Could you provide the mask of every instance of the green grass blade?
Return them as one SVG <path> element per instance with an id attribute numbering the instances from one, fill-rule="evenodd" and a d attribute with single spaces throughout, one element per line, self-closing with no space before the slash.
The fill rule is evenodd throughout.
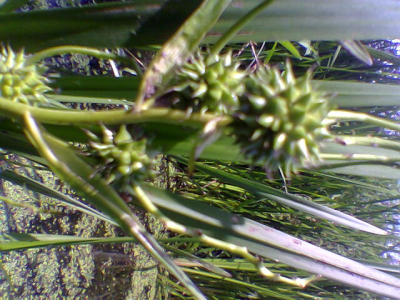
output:
<path id="1" fill-rule="evenodd" d="M 382 161 L 379 157 L 383 159 L 383 162 L 386 157 L 388 162 L 393 161 L 400 161 L 400 152 L 395 150 L 389 149 L 385 149 L 381 147 L 368 146 L 358 145 L 343 145 L 338 143 L 332 142 L 326 142 L 322 144 L 321 151 L 323 153 L 322 157 L 324 158 L 325 153 L 327 158 L 329 154 L 334 154 L 346 156 L 341 159 L 344 160 L 361 160 L 367 160 L 374 161 L 373 157 L 375 156 L 377 157 L 376 161 Z M 368 155 L 372 157 L 370 159 L 366 158 L 357 158 L 357 154 L 364 155 Z"/>
<path id="2" fill-rule="evenodd" d="M 289 41 L 279 41 L 280 44 L 285 48 L 292 54 L 296 57 L 295 58 L 299 59 L 301 60 L 302 58 L 296 47 Z"/>
<path id="3" fill-rule="evenodd" d="M 287 40 L 291 41 L 308 40 L 346 40 L 350 39 L 357 40 L 380 39 L 393 39 L 398 38 L 400 3 L 393 0 L 382 0 L 378 2 L 374 0 L 356 0 L 352 1 L 340 0 L 325 2 L 317 0 L 280 0 L 273 3 L 239 32 L 230 42 L 237 43 L 246 43 L 250 40 L 257 42 Z M 248 0 L 229 6 L 216 25 L 210 32 L 204 42 L 211 43 L 216 42 L 229 27 L 238 19 L 250 11 L 256 5 L 262 0 Z"/>
<path id="4" fill-rule="evenodd" d="M 378 234 L 387 234 L 385 231 L 341 212 L 319 204 L 284 192 L 267 186 L 261 183 L 243 178 L 208 166 L 200 163 L 194 163 L 197 170 L 204 172 L 221 180 L 240 187 L 248 191 L 255 193 L 261 197 L 264 197 L 279 203 L 313 215 L 322 218 L 329 220 L 336 223 L 348 226 L 354 229 L 362 230 L 368 232 Z M 187 163 L 187 159 L 177 158 L 178 160 Z"/>
<path id="5" fill-rule="evenodd" d="M 104 48 L 150 46 L 159 45 L 167 41 L 202 2 L 201 0 L 196 0 L 189 3 L 179 0 L 165 2 L 160 0 L 146 1 L 136 1 L 99 4 L 53 10 L 44 10 L 4 14 L 0 19 L 0 40 L 9 43 L 15 48 L 25 47 L 29 51 L 36 51 L 55 46 L 66 45 L 77 45 Z M 169 26 L 164 26 L 166 22 Z"/>
<path id="6" fill-rule="evenodd" d="M 371 163 L 365 162 L 349 162 L 351 163 L 333 161 L 329 162 L 328 160 L 328 164 L 322 167 L 318 167 L 320 171 L 325 171 L 337 173 L 341 174 L 361 176 L 366 176 L 378 178 L 391 179 L 400 180 L 400 170 L 390 165 L 379 164 L 372 162 Z"/>
<path id="7" fill-rule="evenodd" d="M 332 103 L 344 108 L 347 107 L 363 107 L 386 106 L 394 106 L 400 104 L 400 86 L 392 84 L 374 84 L 358 82 L 338 81 L 312 80 L 312 83 L 314 87 L 329 94 L 335 95 L 331 100 Z M 132 99 L 136 96 L 140 80 L 137 76 L 123 77 L 83 76 L 63 76 L 52 81 L 51 87 L 60 91 L 60 95 L 91 97 L 126 99 Z"/>
<path id="8" fill-rule="evenodd" d="M 350 53 L 360 60 L 366 64 L 370 66 L 374 63 L 368 51 L 364 45 L 359 41 L 351 40 L 343 40 L 339 42 L 343 47 L 347 49 Z"/>
<path id="9" fill-rule="evenodd" d="M 161 1 L 138 1 L 135 3 L 116 3 L 57 9 L 55 10 L 43 10 L 20 13 L 13 13 L 5 14 L 0 17 L 0 40 L 16 49 L 24 47 L 29 51 L 35 51 L 59 45 L 78 45 L 100 47 L 108 48 L 117 46 L 124 46 L 132 37 L 134 32 L 139 28 L 140 24 L 150 16 L 159 10 L 161 6 Z"/>
<path id="10" fill-rule="evenodd" d="M 183 198 L 177 195 L 149 186 L 144 187 L 152 202 L 157 205 L 162 212 L 169 217 L 189 227 L 199 228 L 208 235 L 237 245 L 244 246 L 250 251 L 255 254 L 285 263 L 294 267 L 302 269 L 315 274 L 320 274 L 325 277 L 355 287 L 391 297 L 398 297 L 400 283 L 400 279 L 365 266 L 361 264 L 313 245 L 272 228 L 250 220 L 229 213 L 200 202 Z"/>
<path id="11" fill-rule="evenodd" d="M 32 147 L 28 139 L 23 133 L 22 129 L 16 123 L 9 119 L 4 119 L 0 121 L 0 147 L 6 150 L 15 151 L 19 153 L 23 153 L 23 156 L 29 155 L 35 157 L 34 161 L 40 160 L 40 163 L 45 165 L 46 161 L 40 157 L 36 149 Z M 80 127 L 72 126 L 46 125 L 45 128 L 51 133 L 62 139 L 73 142 L 86 143 L 88 138 L 84 131 Z M 100 128 L 97 126 L 91 126 L 87 128 L 94 132 L 100 132 Z"/>
<path id="12" fill-rule="evenodd" d="M 144 99 L 153 95 L 155 91 L 162 92 L 165 86 L 174 74 L 174 70 L 185 62 L 189 57 L 197 48 L 204 36 L 218 19 L 231 0 L 209 0 L 203 2 L 163 46 L 151 63 L 144 75 L 140 88 L 137 100 L 139 107 L 143 104 Z"/>
<path id="13" fill-rule="evenodd" d="M 137 242 L 133 237 L 117 237 L 107 238 L 103 237 L 99 238 L 91 238 L 78 236 L 62 235 L 40 234 L 10 233 L 0 235 L 0 251 L 10 251 L 53 246 L 64 246 L 81 244 L 116 243 Z M 189 264 L 191 263 L 204 268 L 216 274 L 226 277 L 232 277 L 230 273 L 219 267 L 214 265 L 212 262 L 204 260 L 184 251 L 165 245 L 167 249 L 182 257 L 186 258 L 186 261 L 181 261 Z"/>
<path id="14" fill-rule="evenodd" d="M 229 28 L 220 38 L 213 46 L 210 51 L 210 56 L 213 57 L 219 54 L 221 51 L 230 41 L 241 29 L 258 15 L 270 5 L 274 0 L 264 0 L 253 8 L 240 18 L 233 24 Z"/>
<path id="15" fill-rule="evenodd" d="M 228 272 L 219 267 L 214 265 L 213 263 L 200 258 L 194 255 L 189 252 L 177 249 L 177 248 L 166 245 L 163 246 L 168 250 L 171 251 L 180 257 L 181 257 L 185 258 L 180 262 L 188 264 L 194 264 L 194 266 L 201 267 L 208 270 L 209 271 L 222 276 L 227 277 L 232 277 L 232 275 Z"/>
<path id="16" fill-rule="evenodd" d="M 26 137 L 20 134 L 9 131 L 2 126 L 4 124 L 1 124 L 0 127 L 3 130 L 0 130 L 0 148 L 6 150 L 11 151 L 16 154 L 30 159 L 41 164 L 46 164 L 46 160 L 39 156 L 38 152 L 33 148 L 27 140 Z"/>
<path id="17" fill-rule="evenodd" d="M 70 149 L 69 145 L 51 136 L 47 133 L 40 129 L 34 119 L 27 113 L 24 117 L 26 134 L 37 149 L 47 160 L 54 172 L 71 185 L 71 187 L 83 195 L 87 200 L 91 202 L 100 210 L 108 215 L 123 228 L 125 232 L 136 238 L 150 254 L 162 263 L 193 295 L 199 299 L 206 299 L 203 295 L 184 272 L 178 267 L 173 262 L 158 243 L 153 236 L 144 229 L 140 222 L 117 192 L 104 182 L 98 174 L 92 175 L 96 173 L 94 169 L 89 166 Z"/>
<path id="18" fill-rule="evenodd" d="M 15 173 L 9 170 L 6 170 L 0 173 L 0 178 L 7 180 L 15 184 L 27 187 L 28 189 L 56 199 L 64 205 L 100 219 L 107 222 L 117 225 L 117 223 L 112 220 L 107 216 L 99 212 L 87 205 L 75 199 L 55 190 L 50 188 L 43 184 L 25 176 Z"/>
<path id="19" fill-rule="evenodd" d="M 60 102 L 75 103 L 93 104 L 110 105 L 119 105 L 132 106 L 133 104 L 132 102 L 125 100 L 120 100 L 125 98 L 126 97 L 122 97 L 119 99 L 113 99 L 104 95 L 101 95 L 101 92 L 94 92 L 97 94 L 103 97 L 99 97 L 77 96 L 55 95 L 47 95 L 46 97 L 49 99 Z M 88 92 L 88 93 L 83 92 L 83 93 L 79 92 L 79 94 L 84 94 L 88 95 L 93 94 L 92 92 Z M 116 94 L 121 95 L 121 93 L 117 91 L 116 90 Z"/>
<path id="20" fill-rule="evenodd" d="M 192 149 L 196 141 L 196 131 L 191 131 L 186 128 L 178 126 L 165 124 L 161 126 L 158 124 L 147 126 L 149 133 L 153 133 L 156 137 L 153 141 L 155 146 L 160 147 L 166 154 L 175 155 L 180 155 L 189 156 Z M 351 175 L 364 176 L 367 174 L 379 178 L 400 179 L 400 170 L 391 166 L 393 162 L 387 164 L 381 161 L 370 161 L 332 160 L 326 159 L 321 165 L 316 168 L 317 170 Z M 218 160 L 225 162 L 237 162 L 250 164 L 251 162 L 242 156 L 240 152 L 240 148 L 236 145 L 232 139 L 228 137 L 222 137 L 217 141 L 205 148 L 200 157 L 201 159 Z M 346 147 L 335 143 L 328 143 L 336 148 L 329 148 L 329 152 L 339 154 L 345 155 L 344 149 L 340 149 L 340 147 Z M 396 160 L 399 154 L 395 152 L 386 150 L 390 152 L 384 152 L 392 160 Z M 379 156 L 380 148 L 368 147 L 371 149 Z M 352 154 L 357 153 L 348 151 L 350 160 Z M 341 152 L 336 149 L 338 146 Z M 387 149 L 381 149 L 382 151 Z M 364 154 L 369 152 L 363 152 Z"/>
<path id="21" fill-rule="evenodd" d="M 163 7 L 164 1 L 132 1 L 92 5 L 82 7 L 4 14 L 0 17 L 0 40 L 16 48 L 25 47 L 31 52 L 53 46 L 71 44 L 104 48 L 145 46 L 165 43 L 173 35 L 177 28 L 187 17 L 193 7 L 182 4 Z M 364 0 L 324 2 L 317 0 L 305 0 L 300 2 L 295 0 L 282 0 L 275 2 L 247 25 L 234 38 L 230 42 L 266 41 L 327 40 L 359 40 L 389 38 L 397 38 L 400 25 L 399 14 L 400 4 L 393 0 Z M 240 3 L 233 3 L 224 13 L 203 42 L 207 44 L 215 42 L 239 19 L 261 2 L 261 0 L 248 0 Z M 163 16 L 168 15 L 168 24 L 175 20 L 174 26 L 163 26 Z M 161 14 L 160 22 L 156 22 Z M 160 10 L 166 10 L 163 15 Z"/>
<path id="22" fill-rule="evenodd" d="M 314 87 L 329 94 L 335 95 L 331 100 L 332 104 L 336 104 L 342 107 L 363 107 L 386 106 L 394 106 L 400 104 L 400 86 L 392 84 L 374 84 L 358 82 L 340 81 L 312 80 L 312 83 Z M 60 91 L 60 95 L 107 98 L 132 99 L 136 96 L 140 80 L 137 76 L 123 77 L 85 76 L 63 76 L 54 79 L 50 85 L 53 88 Z"/>
<path id="23" fill-rule="evenodd" d="M 323 277 L 339 282 L 347 286 L 351 286 L 360 290 L 364 290 L 394 299 L 400 299 L 399 295 L 400 289 L 397 282 L 394 287 L 385 281 L 375 280 L 368 277 L 349 272 L 344 268 L 336 268 L 336 263 L 332 263 L 332 261 L 319 261 L 271 247 L 260 247 L 259 244 L 249 240 L 243 241 L 242 239 L 235 236 L 228 236 L 226 240 L 232 243 L 242 243 L 251 251 L 263 257 L 268 257 L 314 274 L 319 274 Z M 391 282 L 398 281 L 398 278 L 379 271 L 379 273 L 384 274 L 384 276 L 391 276 Z M 352 261 L 348 265 L 357 268 L 357 262 Z M 376 274 L 374 269 L 370 268 L 371 273 Z M 361 265 L 363 269 L 368 267 Z M 224 233 L 217 233 L 219 235 Z M 330 259 L 334 259 L 332 256 Z"/>
<path id="24" fill-rule="evenodd" d="M 113 243 L 136 242 L 135 238 L 129 237 L 97 238 L 92 238 L 76 236 L 62 235 L 38 234 L 12 233 L 9 233 L 0 235 L 0 251 L 10 251 L 19 250 L 42 247 L 57 246 L 63 246 L 81 244 Z"/>
<path id="25" fill-rule="evenodd" d="M 49 209 L 45 209 L 39 208 L 33 205 L 28 204 L 17 201 L 1 196 L 0 197 L 0 201 L 9 206 L 17 207 L 21 208 L 26 209 L 33 213 L 40 213 L 55 214 L 59 214 L 59 211 Z"/>
<path id="26" fill-rule="evenodd" d="M 398 152 L 400 151 L 400 142 L 397 141 L 393 139 L 392 140 L 380 138 L 379 137 L 367 136 L 345 135 L 335 135 L 335 138 L 341 142 L 341 144 L 343 144 L 347 146 L 353 145 L 364 146 L 372 146 L 376 148 L 384 149 L 395 150 Z"/>
<path id="27" fill-rule="evenodd" d="M 338 176 L 321 172 L 307 171 L 307 173 L 314 174 L 322 177 L 327 179 L 327 181 L 331 181 L 332 179 L 338 181 L 340 181 L 346 184 L 350 184 L 359 187 L 383 193 L 395 195 L 398 195 L 398 191 L 396 191 L 392 189 L 381 187 L 377 184 L 372 184 L 342 176 Z"/>
<path id="28" fill-rule="evenodd" d="M 146 46 L 149 45 L 161 45 L 167 42 L 179 29 L 182 25 L 204 2 L 203 0 L 195 0 L 188 2 L 184 0 L 171 0 L 169 1 L 163 1 L 161 9 L 147 19 L 134 34 L 129 42 L 129 46 L 134 45 Z M 164 24 L 168 24 L 167 29 Z"/>
<path id="29" fill-rule="evenodd" d="M 270 61 L 275 52 L 276 46 L 277 46 L 277 42 L 275 42 L 271 49 L 272 50 L 269 50 L 268 54 L 264 61 L 264 64 L 268 64 Z"/>
<path id="30" fill-rule="evenodd" d="M 196 275 L 200 275 L 217 280 L 223 280 L 224 284 L 225 285 L 229 284 L 233 284 L 237 287 L 242 287 L 254 291 L 258 293 L 263 297 L 269 297 L 267 298 L 260 298 L 263 299 L 271 299 L 272 296 L 274 299 L 287 300 L 295 300 L 295 298 L 289 296 L 283 291 L 280 293 L 258 285 L 256 284 L 241 280 L 229 278 L 224 278 L 219 275 L 211 274 L 200 270 L 184 268 L 185 272 Z M 228 298 L 231 299 L 233 298 Z"/>
<path id="31" fill-rule="evenodd" d="M 400 104 L 400 86 L 392 84 L 375 84 L 358 82 L 340 81 L 313 80 L 312 82 L 313 86 L 320 90 L 330 94 L 335 95 L 331 100 L 332 103 L 344 108 L 345 107 L 364 107 L 387 106 L 395 106 Z"/>
<path id="32" fill-rule="evenodd" d="M 178 126 L 164 124 L 161 126 L 159 125 L 149 126 L 149 132 L 155 133 L 156 137 L 154 140 L 155 145 L 159 146 L 166 153 L 172 155 L 180 155 L 189 156 L 192 149 L 196 141 L 196 132 L 191 131 Z M 321 171 L 326 171 L 344 174 L 363 176 L 367 174 L 373 174 L 374 177 L 383 178 L 400 179 L 400 170 L 387 165 L 381 161 L 370 161 L 332 160 L 326 159 L 317 169 Z M 239 147 L 235 145 L 233 139 L 226 137 L 222 138 L 205 148 L 200 157 L 201 159 L 218 160 L 226 162 L 252 163 L 242 156 Z M 345 149 L 340 149 L 340 147 L 346 147 L 335 143 L 328 143 L 330 153 L 341 154 L 345 155 Z M 381 149 L 384 153 L 389 155 L 389 159 L 393 161 L 397 159 L 399 154 L 395 152 L 385 149 Z M 380 148 L 368 147 L 371 149 L 379 156 Z M 357 153 L 349 150 L 347 153 L 351 159 L 351 154 Z M 369 153 L 364 151 L 362 154 Z M 334 144 L 333 148 L 329 146 Z"/>
<path id="33" fill-rule="evenodd" d="M 399 65 L 400 63 L 400 58 L 397 56 L 391 53 L 384 51 L 376 49 L 370 48 L 372 47 L 367 47 L 367 49 L 371 55 L 375 58 L 383 59 L 383 60 L 391 62 L 395 65 Z"/>
<path id="34" fill-rule="evenodd" d="M 362 260 L 356 260 L 370 267 L 383 271 L 389 272 L 394 274 L 398 276 L 399 274 L 400 276 L 400 266 L 396 265 L 390 265 L 388 264 L 375 262 Z"/>
<path id="35" fill-rule="evenodd" d="M 66 95 L 67 96 L 75 96 L 103 98 L 111 98 L 133 100 L 136 96 L 139 85 L 141 79 L 136 76 L 122 77 L 90 76 L 61 76 L 63 77 L 55 78 L 50 84 L 50 86 L 57 91 L 56 95 L 50 97 Z"/>

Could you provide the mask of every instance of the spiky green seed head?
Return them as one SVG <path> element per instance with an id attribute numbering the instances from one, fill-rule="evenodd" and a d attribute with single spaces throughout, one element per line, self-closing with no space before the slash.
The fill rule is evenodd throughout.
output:
<path id="1" fill-rule="evenodd" d="M 310 83 L 311 71 L 299 78 L 294 77 L 291 65 L 287 62 L 285 72 L 281 73 L 277 68 L 265 67 L 248 77 L 245 82 L 246 92 L 240 99 L 240 108 L 235 114 L 233 126 L 233 133 L 245 156 L 251 159 L 253 163 L 262 164 L 270 172 L 280 168 L 289 176 L 293 172 L 297 172 L 298 168 L 314 166 L 321 161 L 319 145 L 320 141 L 329 137 L 328 124 L 324 119 L 332 108 L 322 93 L 314 90 Z"/>
<path id="2" fill-rule="evenodd" d="M 48 79 L 42 75 L 46 70 L 36 65 L 26 65 L 26 58 L 22 49 L 19 53 L 15 53 L 10 47 L 6 48 L 2 48 L 0 55 L 0 96 L 5 99 L 29 105 L 34 105 L 41 103 L 48 102 L 44 94 L 52 89 L 47 85 Z"/>
<path id="3" fill-rule="evenodd" d="M 180 92 L 181 96 L 175 107 L 200 113 L 209 112 L 220 114 L 225 114 L 237 108 L 239 104 L 239 96 L 243 94 L 244 90 L 243 79 L 247 74 L 239 69 L 239 63 L 233 61 L 232 53 L 229 52 L 224 55 L 211 57 L 210 55 L 206 57 L 199 53 L 189 62 L 184 65 L 178 72 L 178 79 L 172 90 Z"/>
<path id="4" fill-rule="evenodd" d="M 122 186 L 134 182 L 140 182 L 153 176 L 153 167 L 154 160 L 148 156 L 146 152 L 147 144 L 147 140 L 143 138 L 139 140 L 134 140 L 124 124 L 121 126 L 118 132 L 114 132 L 102 125 L 102 136 L 100 137 L 90 132 L 86 132 L 90 139 L 89 143 L 89 147 L 86 151 L 90 156 L 96 158 L 99 162 L 99 169 L 107 182 Z"/>

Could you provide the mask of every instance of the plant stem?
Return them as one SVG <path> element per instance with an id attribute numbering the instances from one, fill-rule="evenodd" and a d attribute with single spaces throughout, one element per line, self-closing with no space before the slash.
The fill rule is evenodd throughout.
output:
<path id="1" fill-rule="evenodd" d="M 232 278 L 227 278 L 220 275 L 207 272 L 196 269 L 182 268 L 186 273 L 199 274 L 208 277 L 219 279 L 221 279 L 227 282 L 230 282 L 238 285 L 251 286 L 249 283 Z M 308 277 L 303 279 L 288 279 L 292 281 L 292 283 L 291 284 L 298 287 L 305 287 L 313 281 L 314 281 L 320 278 L 320 276 L 316 275 L 312 275 Z M 270 289 L 265 291 L 267 291 L 271 293 Z"/>
<path id="2" fill-rule="evenodd" d="M 16 202 L 12 200 L 2 196 L 0 196 L 0 201 L 12 206 L 24 208 L 29 210 L 35 213 L 40 213 L 55 214 L 62 214 L 58 211 L 54 210 L 48 210 L 39 208 L 32 205 L 27 204 L 20 202 Z"/>
<path id="3" fill-rule="evenodd" d="M 217 117 L 213 114 L 202 114 L 194 113 L 190 115 L 183 111 L 177 110 L 172 110 L 168 108 L 154 108 L 134 113 L 128 111 L 123 109 L 104 111 L 83 111 L 46 109 L 30 106 L 5 99 L 0 97 L 0 113 L 9 117 L 22 117 L 25 112 L 30 112 L 32 116 L 41 123 L 64 125 L 96 125 L 100 123 L 107 125 L 113 125 L 152 122 L 156 122 L 174 124 L 179 124 L 201 128 L 206 124 Z M 227 125 L 232 122 L 231 118 L 227 116 L 225 117 L 219 117 L 218 126 L 222 127 Z"/>
<path id="4" fill-rule="evenodd" d="M 339 121 L 357 121 L 364 122 L 380 127 L 384 127 L 388 129 L 399 131 L 400 131 L 400 125 L 392 121 L 377 117 L 364 113 L 350 111 L 340 110 L 333 110 L 328 114 L 327 118 L 331 119 L 335 119 Z"/>
<path id="5" fill-rule="evenodd" d="M 400 143 L 396 141 L 392 140 L 389 140 L 376 137 L 350 136 L 352 135 L 335 135 L 335 139 L 340 140 L 338 141 L 343 142 L 347 145 L 356 145 L 369 146 L 389 149 L 396 150 L 400 151 Z"/>
<path id="6" fill-rule="evenodd" d="M 393 157 L 395 158 L 384 156 L 365 154 L 331 154 L 323 153 L 325 154 L 321 154 L 321 158 L 325 160 L 358 160 L 375 162 L 379 161 L 380 162 L 397 162 L 399 161 L 399 157 Z"/>
<path id="7" fill-rule="evenodd" d="M 39 52 L 28 58 L 25 65 L 31 65 L 35 64 L 44 59 L 51 56 L 59 55 L 65 53 L 76 53 L 88 55 L 96 57 L 100 59 L 104 59 L 115 60 L 119 61 L 133 68 L 138 76 L 142 76 L 142 72 L 140 68 L 135 60 L 130 58 L 117 55 L 113 53 L 109 53 L 93 48 L 71 45 L 64 46 L 59 46 L 46 49 Z"/>
<path id="8" fill-rule="evenodd" d="M 237 255 L 240 255 L 255 266 L 261 275 L 271 280 L 282 282 L 293 286 L 304 287 L 312 281 L 316 279 L 316 277 L 312 276 L 308 278 L 300 279 L 292 279 L 284 277 L 279 274 L 275 274 L 266 268 L 261 259 L 251 254 L 246 247 L 241 246 L 220 240 L 204 234 L 201 229 L 193 229 L 185 226 L 170 219 L 163 214 L 161 212 L 151 201 L 143 190 L 139 185 L 133 185 L 132 187 L 128 187 L 128 189 L 138 200 L 143 207 L 149 212 L 155 215 L 164 225 L 168 229 L 176 233 L 197 237 L 198 237 L 200 242 L 210 245 L 216 248 L 225 250 Z"/>
<path id="9" fill-rule="evenodd" d="M 260 13 L 268 6 L 274 1 L 272 0 L 268 0 L 263 2 L 254 8 L 248 13 L 240 19 L 232 26 L 230 28 L 214 45 L 211 50 L 209 56 L 212 57 L 218 55 L 220 52 L 230 40 L 231 38 L 237 34 L 239 30 L 240 30 L 255 17 Z"/>

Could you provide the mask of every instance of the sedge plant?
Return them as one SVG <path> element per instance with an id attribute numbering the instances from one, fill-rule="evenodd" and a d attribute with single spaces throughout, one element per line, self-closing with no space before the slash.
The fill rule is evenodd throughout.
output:
<path id="1" fill-rule="evenodd" d="M 283 7 L 271 1 L 251 1 L 253 6 L 244 5 L 243 11 L 216 40 L 210 40 L 211 33 L 223 23 L 224 15 L 236 7 L 228 1 L 195 1 L 183 11 L 177 10 L 175 1 L 151 5 L 138 1 L 87 6 L 51 11 L 1 13 L 0 23 L 22 17 L 36 28 L 51 19 L 56 26 L 25 40 L 16 33 L 12 24 L 0 34 L 4 44 L 0 62 L 0 113 L 2 117 L 1 149 L 8 160 L 11 154 L 29 158 L 36 167 L 52 171 L 88 202 L 91 206 L 72 200 L 12 171 L 7 162 L 1 177 L 64 201 L 69 205 L 119 227 L 130 238 L 112 239 L 108 242 L 135 241 L 141 244 L 170 275 L 160 275 L 159 281 L 169 284 L 171 295 L 189 295 L 195 299 L 219 299 L 218 281 L 240 286 L 235 295 L 225 295 L 226 299 L 261 298 L 267 296 L 283 299 L 310 298 L 336 288 L 325 279 L 387 297 L 399 298 L 400 279 L 378 268 L 330 248 L 328 244 L 305 236 L 304 228 L 334 235 L 340 232 L 362 232 L 363 238 L 381 241 L 389 234 L 383 225 L 372 218 L 369 223 L 356 216 L 360 211 L 344 210 L 328 192 L 320 202 L 319 192 L 309 191 L 307 197 L 293 187 L 282 190 L 274 179 L 279 172 L 288 182 L 311 172 L 330 172 L 364 175 L 373 170 L 373 175 L 398 179 L 399 144 L 395 140 L 334 131 L 344 122 L 379 127 L 398 132 L 400 127 L 395 121 L 363 112 L 342 109 L 333 99 L 333 94 L 318 88 L 319 83 L 312 80 L 312 69 L 297 75 L 290 60 L 284 60 L 280 66 L 256 62 L 256 68 L 246 68 L 226 45 L 242 33 L 245 27 L 259 22 L 256 16 L 265 12 L 275 14 Z M 119 87 L 111 88 L 114 98 L 79 95 L 62 95 L 68 88 L 66 82 L 82 84 L 87 78 L 62 76 L 52 79 L 46 68 L 46 58 L 66 53 L 78 53 L 118 62 L 136 74 L 135 78 L 106 78 L 126 85 L 135 96 L 124 100 Z M 191 193 L 186 189 L 161 189 L 149 183 L 154 176 L 157 154 L 172 155 L 176 168 L 188 167 L 186 175 L 201 192 Z M 150 47 L 159 44 L 160 48 L 143 73 L 135 58 L 122 55 L 128 52 L 101 50 L 110 33 L 114 36 L 115 47 Z M 157 240 L 145 227 L 132 210 L 132 206 L 140 207 L 152 215 L 171 233 L 171 237 Z M 11 234 L 0 246 L 3 251 L 55 244 L 37 235 L 20 236 L 21 244 L 11 240 Z M 64 104 L 73 100 L 114 104 L 103 110 L 79 110 Z M 160 39 L 148 33 L 156 26 L 161 26 L 172 11 L 177 11 L 177 21 Z M 341 44 L 364 61 L 371 61 L 362 44 L 350 41 L 343 35 Z M 274 227 L 274 212 L 263 212 L 263 201 L 286 206 L 286 212 L 278 211 L 281 226 Z M 93 238 L 83 240 L 59 239 L 60 244 L 102 242 Z M 216 259 L 205 258 L 198 251 L 200 245 L 213 248 L 208 254 Z M 290 42 L 279 41 L 287 50 L 296 54 L 297 50 Z M 74 19 L 78 20 L 75 28 L 62 26 L 63 21 Z M 260 31 L 247 36 L 247 42 L 260 39 Z M 359 249 L 350 238 L 343 249 Z M 217 184 L 216 196 L 208 197 L 206 191 Z M 240 192 L 241 198 L 225 196 L 233 191 Z M 171 258 L 170 253 L 185 257 L 184 261 Z M 244 280 L 245 272 L 251 272 L 251 283 Z M 206 43 L 212 44 L 205 50 L 198 47 Z M 258 214 L 251 212 L 252 205 L 257 206 Z M 300 291 L 311 284 L 311 292 Z M 196 162 L 204 158 L 215 163 Z M 93 31 L 102 35 L 93 40 Z M 61 86 L 61 94 L 57 94 L 56 84 Z M 322 230 L 313 223 L 323 222 Z M 237 268 L 234 276 L 226 271 Z M 90 28 L 78 34 L 77 28 Z M 258 281 L 270 283 L 258 287 Z M 360 181 L 358 186 L 372 186 Z M 269 180 L 260 180 L 260 173 Z M 236 204 L 245 199 L 248 204 Z M 256 172 L 247 171 L 250 165 Z"/>

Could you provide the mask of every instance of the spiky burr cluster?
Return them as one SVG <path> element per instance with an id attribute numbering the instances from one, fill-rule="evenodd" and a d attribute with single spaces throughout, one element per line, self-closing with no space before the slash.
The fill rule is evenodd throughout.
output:
<path id="1" fill-rule="evenodd" d="M 280 168 L 289 176 L 293 172 L 297 172 L 299 167 L 308 167 L 314 165 L 320 161 L 319 141 L 330 136 L 324 120 L 331 108 L 323 94 L 312 89 L 310 81 L 311 74 L 309 71 L 305 76 L 295 79 L 290 63 L 287 63 L 285 72 L 281 73 L 277 68 L 266 67 L 259 70 L 247 78 L 245 82 L 246 93 L 240 99 L 240 109 L 234 114 L 233 133 L 237 144 L 239 144 L 245 156 L 249 158 L 254 163 L 262 164 L 270 172 Z"/>
<path id="2" fill-rule="evenodd" d="M 207 112 L 212 112 L 218 114 L 225 114 L 238 106 L 239 102 L 239 97 L 244 91 L 243 79 L 247 74 L 239 69 L 239 62 L 233 62 L 232 52 L 229 52 L 221 56 L 204 56 L 199 53 L 189 62 L 187 63 L 179 70 L 177 83 L 172 89 L 182 93 L 185 97 L 180 97 L 179 102 L 175 104 L 178 108 L 202 113 Z"/>
<path id="3" fill-rule="evenodd" d="M 152 166 L 154 161 L 146 153 L 147 140 L 143 138 L 139 140 L 134 140 L 124 124 L 122 125 L 117 133 L 114 132 L 102 125 L 102 138 L 88 131 L 86 132 L 90 139 L 89 144 L 90 147 L 84 151 L 93 158 L 97 158 L 101 167 L 98 169 L 108 183 L 113 183 L 117 185 L 121 185 L 128 184 L 132 182 L 140 182 L 153 176 Z"/>
<path id="4" fill-rule="evenodd" d="M 30 105 L 35 105 L 41 102 L 48 102 L 44 94 L 44 93 L 52 89 L 47 85 L 48 79 L 42 75 L 46 69 L 40 68 L 36 65 L 26 65 L 26 58 L 23 51 L 16 53 L 9 47 L 3 47 L 0 56 L 0 96 L 6 99 Z"/>

